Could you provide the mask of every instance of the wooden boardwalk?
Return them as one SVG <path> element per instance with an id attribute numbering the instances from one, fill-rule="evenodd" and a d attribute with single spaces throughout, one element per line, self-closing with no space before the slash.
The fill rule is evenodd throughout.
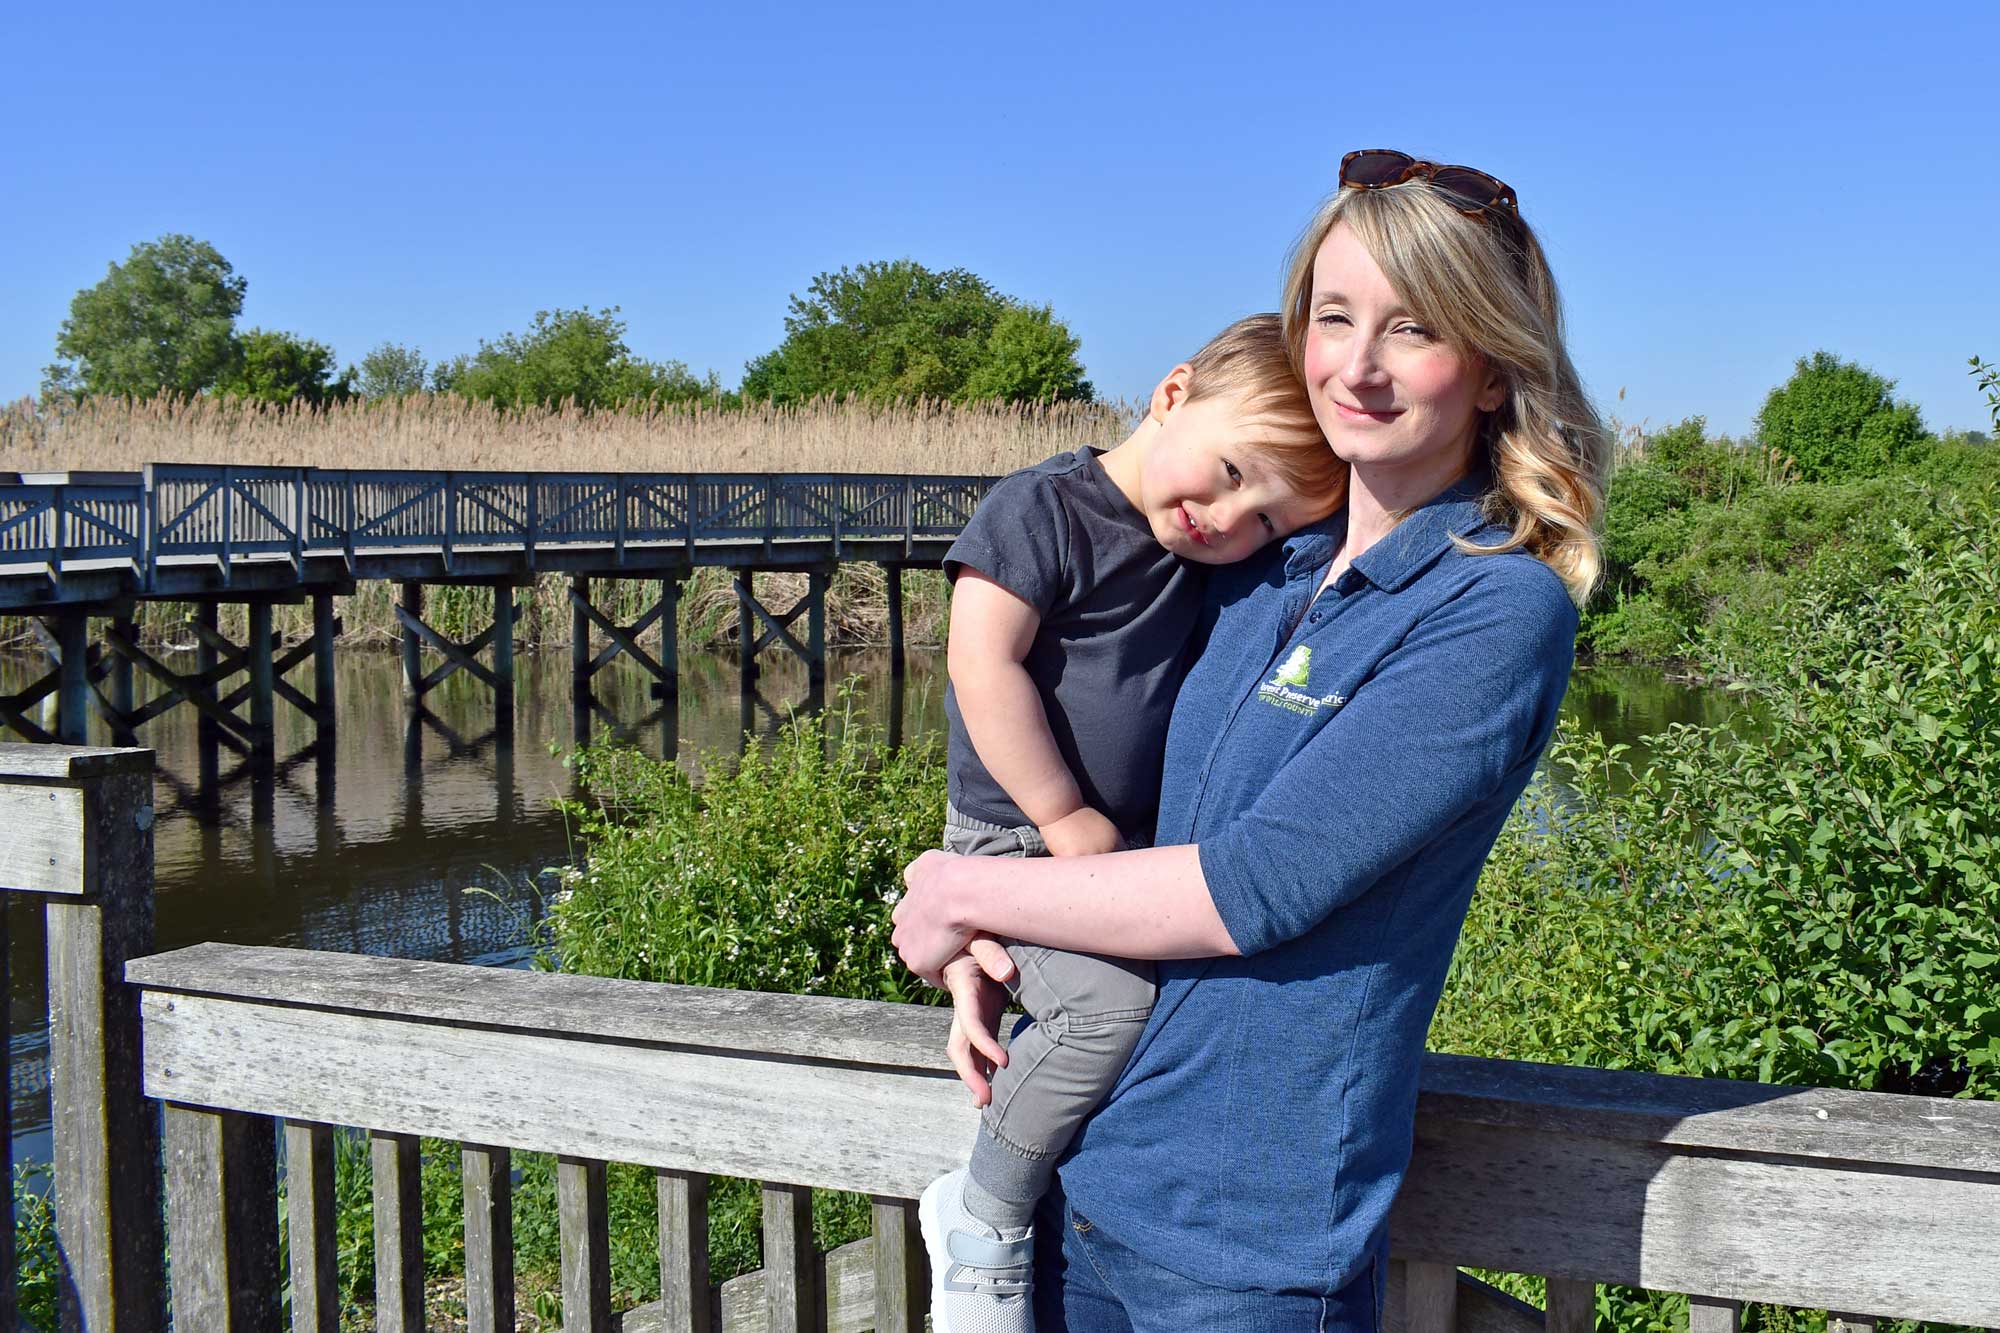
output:
<path id="1" fill-rule="evenodd" d="M 491 686 L 502 723 L 511 712 L 515 590 L 553 571 L 571 578 L 573 672 L 579 702 L 588 698 L 590 678 L 622 653 L 651 673 L 659 698 L 679 688 L 674 622 L 680 584 L 698 566 L 735 570 L 745 689 L 755 681 L 757 653 L 775 645 L 802 657 L 816 690 L 824 682 L 824 600 L 833 570 L 842 563 L 875 562 L 888 573 L 890 649 L 897 670 L 902 664 L 901 571 L 937 565 L 992 482 L 992 477 L 883 474 L 743 474 L 400 471 L 150 464 L 141 473 L 0 474 L 0 613 L 36 617 L 51 669 L 30 687 L 0 699 L 0 722 L 27 740 L 82 743 L 94 710 L 121 741 L 135 738 L 145 723 L 182 703 L 197 709 L 219 742 L 252 754 L 269 749 L 275 706 L 289 702 L 332 729 L 331 648 L 340 628 L 332 601 L 367 580 L 397 582 L 406 692 L 415 700 L 460 670 Z M 189 602 L 202 654 L 194 672 L 176 671 L 137 644 L 132 608 L 141 601 Z M 424 588 L 433 585 L 485 585 L 495 590 L 492 625 L 459 643 L 424 621 Z M 659 600 L 634 623 L 620 625 L 592 601 L 593 579 L 657 579 Z M 772 613 L 756 596 L 759 571 L 805 571 L 808 595 L 788 612 Z M 312 601 L 314 634 L 289 650 L 272 639 L 271 606 Z M 217 607 L 234 602 L 248 607 L 249 641 L 238 645 L 220 634 Z M 152 703 L 135 705 L 135 671 L 163 686 Z M 316 669 L 310 695 L 285 677 L 310 661 Z M 31 715 L 49 697 L 58 701 L 54 727 Z M 658 625 L 659 653 L 640 648 L 639 635 Z M 443 660 L 427 671 L 424 648 Z M 608 645 L 592 654 L 593 633 Z"/>

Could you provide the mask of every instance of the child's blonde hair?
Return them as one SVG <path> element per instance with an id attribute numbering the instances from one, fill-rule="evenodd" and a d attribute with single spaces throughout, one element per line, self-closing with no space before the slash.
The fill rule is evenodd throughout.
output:
<path id="1" fill-rule="evenodd" d="M 1293 367 L 1281 317 L 1273 311 L 1240 318 L 1219 333 L 1189 360 L 1190 374 L 1186 401 L 1191 402 L 1223 394 L 1237 395 L 1274 429 L 1255 443 L 1259 455 L 1269 461 L 1273 471 L 1302 496 L 1320 499 L 1330 511 L 1344 501 L 1349 469 L 1327 443 L 1312 410 L 1303 384 Z"/>

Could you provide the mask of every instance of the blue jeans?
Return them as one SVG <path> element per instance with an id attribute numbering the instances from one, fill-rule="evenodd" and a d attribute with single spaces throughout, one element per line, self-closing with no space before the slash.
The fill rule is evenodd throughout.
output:
<path id="1" fill-rule="evenodd" d="M 1057 1183 L 1044 1197 L 1036 1215 L 1035 1326 L 1038 1333 L 1189 1333 L 1194 1330 L 1226 1330 L 1230 1333 L 1381 1333 L 1381 1313 L 1386 1273 L 1380 1257 L 1338 1293 L 1326 1296 L 1233 1291 L 1198 1284 L 1140 1257 L 1068 1205 Z"/>

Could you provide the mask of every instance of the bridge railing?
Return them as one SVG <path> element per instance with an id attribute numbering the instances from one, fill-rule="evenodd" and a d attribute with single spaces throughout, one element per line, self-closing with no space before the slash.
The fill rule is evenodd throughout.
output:
<path id="1" fill-rule="evenodd" d="M 58 573 L 65 561 L 92 560 L 129 561 L 135 570 L 142 568 L 145 560 L 144 505 L 137 481 L 106 480 L 0 484 L 0 565 L 36 565 Z"/>
<path id="2" fill-rule="evenodd" d="M 766 543 L 794 540 L 931 539 L 956 535 L 993 481 L 990 477 L 883 474 L 692 474 L 358 470 L 150 464 L 137 484 L 118 487 L 0 485 L 0 559 L 14 550 L 55 564 L 63 554 L 122 553 L 141 565 L 149 588 L 161 560 L 214 559 L 226 570 L 238 559 L 285 557 L 297 564 L 308 555 L 437 548 L 448 564 L 454 552 L 481 548 L 603 544 L 621 556 L 628 544 Z"/>
<path id="3" fill-rule="evenodd" d="M 146 1092 L 165 1103 L 175 1308 L 208 1329 L 272 1327 L 279 1283 L 273 1138 L 286 1136 L 292 1297 L 319 1311 L 332 1299 L 331 1168 L 335 1125 L 365 1129 L 372 1142 L 378 1317 L 386 1328 L 417 1328 L 423 1291 L 417 1136 L 457 1141 L 462 1156 L 469 1327 L 511 1328 L 510 1152 L 557 1154 L 565 1329 L 919 1329 L 929 1287 L 909 1199 L 968 1152 L 977 1116 L 941 1056 L 949 1015 L 919 1007 L 702 989 L 212 943 L 138 961 L 126 973 L 143 992 Z M 1413 1165 L 1394 1213 L 1390 1327 L 1417 1333 L 1587 1333 L 1600 1282 L 1688 1293 L 1695 1333 L 1734 1330 L 1743 1301 L 1832 1309 L 1850 1329 L 1884 1316 L 1995 1325 L 2000 1308 L 2000 1105 L 1655 1076 L 1434 1055 L 1426 1059 Z M 610 1304 L 605 1163 L 651 1167 L 659 1196 L 662 1302 L 614 1322 Z M 764 1270 L 716 1289 L 708 1281 L 703 1205 L 709 1173 L 763 1180 Z M 874 1196 L 874 1236 L 824 1255 L 812 1248 L 810 1190 L 818 1186 Z M 1545 1276 L 1547 1310 L 1527 1305 L 1458 1270 L 1463 1266 Z"/>

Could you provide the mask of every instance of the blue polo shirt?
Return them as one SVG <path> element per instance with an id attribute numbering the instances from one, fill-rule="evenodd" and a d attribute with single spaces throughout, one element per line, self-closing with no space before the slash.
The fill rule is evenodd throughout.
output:
<path id="1" fill-rule="evenodd" d="M 1505 538 L 1476 503 L 1489 479 L 1477 473 L 1411 514 L 1314 599 L 1345 530 L 1345 511 L 1243 564 L 1214 570 L 1203 625 L 1205 648 L 1181 689 L 1170 724 L 1157 844 L 1196 843 L 1212 899 L 1243 957 L 1161 963 L 1159 1001 L 1122 1078 L 1076 1140 L 1060 1176 L 1072 1205 L 1144 1257 L 1199 1282 L 1236 1290 L 1332 1293 L 1363 1272 L 1385 1244 L 1387 1214 L 1408 1163 L 1423 1042 L 1480 869 L 1552 732 L 1571 667 L 1577 616 L 1562 581 L 1527 554 L 1466 555 L 1452 545 L 1453 533 L 1487 546 Z"/>

